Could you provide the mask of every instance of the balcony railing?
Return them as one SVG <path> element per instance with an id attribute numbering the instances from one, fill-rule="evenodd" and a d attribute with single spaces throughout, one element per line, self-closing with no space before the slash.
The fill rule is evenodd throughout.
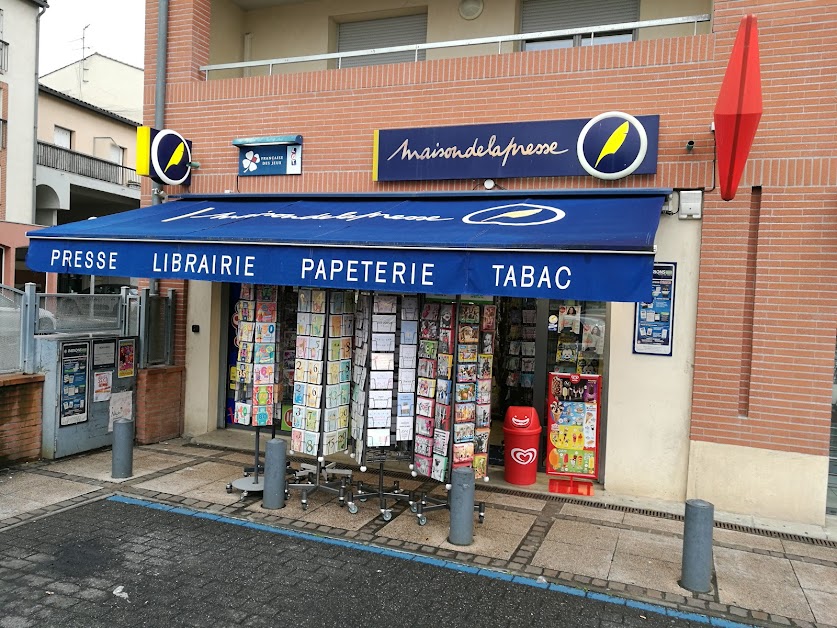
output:
<path id="1" fill-rule="evenodd" d="M 50 144 L 38 141 L 37 163 L 44 166 L 98 180 L 134 188 L 140 188 L 140 179 L 135 170 L 121 165 Z"/>
<path id="2" fill-rule="evenodd" d="M 568 29 L 458 40 L 397 46 L 382 48 L 260 60 L 215 64 L 200 67 L 208 80 L 210 71 L 232 70 L 267 66 L 269 75 L 273 73 L 273 66 L 307 62 L 336 60 L 339 67 L 344 58 L 374 55 L 382 55 L 397 52 L 414 51 L 416 61 L 420 60 L 419 53 L 427 50 L 495 44 L 499 55 L 503 52 L 503 44 L 509 42 L 532 41 L 567 38 L 578 36 L 594 38 L 608 33 L 630 31 L 639 29 L 688 24 L 694 24 L 694 31 L 696 35 L 698 23 L 707 22 L 712 18 L 709 14 L 695 15 Z"/>
<path id="3" fill-rule="evenodd" d="M 9 45 L 6 41 L 0 40 L 0 73 L 6 73 L 8 69 L 8 51 Z"/>

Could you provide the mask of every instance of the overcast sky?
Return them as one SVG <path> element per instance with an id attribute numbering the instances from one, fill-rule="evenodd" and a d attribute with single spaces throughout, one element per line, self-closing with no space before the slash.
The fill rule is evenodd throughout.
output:
<path id="1" fill-rule="evenodd" d="M 86 55 L 96 52 L 138 67 L 143 68 L 145 0 L 49 0 L 49 7 L 41 19 L 39 62 L 39 75 L 43 75 L 82 58 L 82 35 L 84 31 L 84 46 Z"/>

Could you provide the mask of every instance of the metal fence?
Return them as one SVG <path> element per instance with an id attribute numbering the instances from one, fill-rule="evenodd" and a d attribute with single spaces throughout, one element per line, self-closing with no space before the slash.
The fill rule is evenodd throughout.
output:
<path id="1" fill-rule="evenodd" d="M 44 166 L 102 181 L 130 187 L 140 187 L 140 180 L 135 170 L 118 164 L 80 153 L 61 147 L 39 141 L 37 149 L 37 163 Z"/>
<path id="2" fill-rule="evenodd" d="M 131 293 L 126 286 L 119 295 L 77 294 L 36 294 L 35 284 L 27 284 L 24 292 L 0 285 L 0 373 L 20 371 L 33 373 L 35 356 L 35 336 L 41 334 L 78 334 L 97 333 L 139 337 L 139 367 L 173 364 L 175 291 L 170 289 L 166 295 L 151 294 L 149 289 L 142 289 L 139 294 Z"/>
<path id="3" fill-rule="evenodd" d="M 0 285 L 0 373 L 19 371 L 22 369 L 21 337 L 22 331 L 22 311 L 23 293 L 13 288 Z"/>

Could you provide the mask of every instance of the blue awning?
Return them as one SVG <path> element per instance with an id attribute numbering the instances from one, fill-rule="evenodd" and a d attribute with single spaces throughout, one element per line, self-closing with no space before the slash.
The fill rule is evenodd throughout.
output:
<path id="1" fill-rule="evenodd" d="M 650 298 L 655 234 L 667 189 L 548 192 L 502 192 L 338 195 L 234 195 L 190 196 L 163 204 L 31 232 L 27 264 L 34 270 L 47 272 L 258 283 L 405 292 L 487 295 L 636 302 Z"/>

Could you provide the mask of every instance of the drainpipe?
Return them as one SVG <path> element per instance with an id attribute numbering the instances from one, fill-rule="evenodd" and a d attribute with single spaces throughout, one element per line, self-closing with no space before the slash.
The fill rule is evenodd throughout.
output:
<path id="1" fill-rule="evenodd" d="M 164 111 L 166 100 L 167 56 L 167 41 L 169 5 L 169 0 L 158 0 L 158 19 L 155 80 L 154 129 L 164 129 Z M 153 181 L 152 186 L 152 206 L 161 203 L 162 185 Z M 157 280 L 152 278 L 149 282 L 150 291 L 153 295 L 157 293 Z"/>
<path id="2" fill-rule="evenodd" d="M 41 7 L 36 18 L 35 47 L 34 61 L 35 59 L 34 82 L 34 121 L 33 164 L 32 187 L 33 198 L 32 201 L 32 214 L 29 221 L 33 224 L 36 224 L 37 197 L 36 193 L 37 187 L 37 167 L 38 145 L 38 111 L 39 87 L 39 52 L 40 30 L 40 20 L 47 7 Z"/>
<path id="3" fill-rule="evenodd" d="M 166 97 L 167 51 L 167 39 L 169 4 L 169 0 L 159 0 L 158 7 L 158 21 L 155 78 L 154 127 L 158 129 L 164 129 L 164 112 Z M 161 199 L 162 185 L 153 181 L 152 188 L 152 205 L 160 204 Z"/>

